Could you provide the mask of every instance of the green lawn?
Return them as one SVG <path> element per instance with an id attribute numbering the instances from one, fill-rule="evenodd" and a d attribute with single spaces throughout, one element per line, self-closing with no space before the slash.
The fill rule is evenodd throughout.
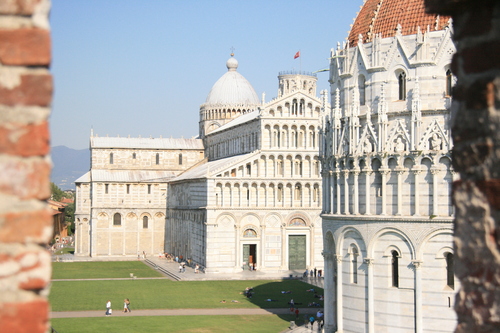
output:
<path id="1" fill-rule="evenodd" d="M 74 253 L 74 247 L 66 247 L 64 248 L 63 248 L 55 252 L 54 255 L 72 254 Z"/>
<path id="2" fill-rule="evenodd" d="M 53 262 L 52 266 L 53 268 L 52 279 L 81 279 L 104 278 L 129 278 L 131 273 L 138 277 L 162 277 L 162 274 L 139 261 L 119 261 L 117 262 Z"/>
<path id="3" fill-rule="evenodd" d="M 55 319 L 50 320 L 52 327 L 60 333 L 85 333 L 104 332 L 113 333 L 162 332 L 183 332 L 202 333 L 219 332 L 258 333 L 281 332 L 287 329 L 290 322 L 294 318 L 290 315 L 283 316 L 265 315 L 257 316 L 162 316 L 140 317 L 115 317 L 89 318 Z"/>
<path id="4" fill-rule="evenodd" d="M 242 280 L 220 281 L 173 281 L 164 279 L 158 280 L 114 280 L 92 281 L 57 281 L 52 283 L 51 290 L 49 298 L 53 311 L 68 311 L 97 310 L 104 309 L 106 300 L 111 299 L 114 309 L 120 309 L 124 298 L 130 298 L 132 309 L 166 309 L 189 308 L 277 308 L 288 307 L 288 303 L 292 297 L 299 307 L 307 307 L 307 303 L 314 302 L 324 304 L 306 289 L 314 288 L 322 295 L 323 290 L 297 280 L 283 280 L 275 281 L 271 280 L 251 281 Z M 254 287 L 254 294 L 253 298 L 247 298 L 240 293 L 247 287 Z M 281 291 L 287 291 L 292 290 L 292 294 L 282 294 Z M 240 303 L 232 303 L 231 300 L 238 300 Z M 265 301 L 269 298 L 275 300 L 271 302 Z M 225 299 L 228 303 L 219 303 Z"/>

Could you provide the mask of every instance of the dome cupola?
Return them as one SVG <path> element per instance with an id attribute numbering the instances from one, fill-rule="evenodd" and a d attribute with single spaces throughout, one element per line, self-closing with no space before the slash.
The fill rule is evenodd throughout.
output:
<path id="1" fill-rule="evenodd" d="M 260 103 L 257 94 L 252 86 L 241 74 L 237 72 L 238 65 L 238 61 L 234 58 L 234 54 L 231 54 L 231 56 L 226 63 L 228 70 L 213 86 L 205 101 L 205 106 L 212 105 L 240 106 L 259 105 Z"/>
<path id="2" fill-rule="evenodd" d="M 398 30 L 404 35 L 412 35 L 417 33 L 419 28 L 423 33 L 429 29 L 430 31 L 441 30 L 448 24 L 449 17 L 425 13 L 424 0 L 366 0 L 355 20 L 349 33 L 348 40 L 350 47 L 356 46 L 361 34 L 363 43 L 371 42 L 376 35 L 382 38 L 391 37 L 395 36 Z"/>

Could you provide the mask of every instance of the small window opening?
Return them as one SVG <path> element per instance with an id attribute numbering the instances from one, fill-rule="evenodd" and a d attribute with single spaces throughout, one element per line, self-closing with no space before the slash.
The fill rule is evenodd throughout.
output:
<path id="1" fill-rule="evenodd" d="M 356 247 L 354 245 L 352 248 L 351 256 L 352 258 L 351 263 L 352 267 L 351 268 L 351 283 L 356 284 L 358 283 L 358 255 L 359 255 Z"/>
<path id="2" fill-rule="evenodd" d="M 156 155 L 156 165 L 159 165 L 160 163 L 160 157 L 158 152 Z"/>
<path id="3" fill-rule="evenodd" d="M 148 194 L 151 194 L 151 184 L 149 184 L 147 185 L 148 189 Z"/>
<path id="4" fill-rule="evenodd" d="M 178 159 L 178 164 L 181 165 L 183 164 L 183 158 L 182 154 L 179 154 Z"/>
<path id="5" fill-rule="evenodd" d="M 148 227 L 148 216 L 144 216 L 143 219 L 143 229 L 147 229 Z"/>
<path id="6" fill-rule="evenodd" d="M 117 226 L 121 225 L 121 215 L 119 213 L 115 213 L 113 219 L 113 225 L 117 225 Z"/>
<path id="7" fill-rule="evenodd" d="M 453 78 L 452 73 L 450 69 L 449 68 L 446 72 L 446 96 L 451 96 L 452 94 L 452 88 Z"/>
<path id="8" fill-rule="evenodd" d="M 406 74 L 403 72 L 401 72 L 398 77 L 399 98 L 399 100 L 406 100 Z"/>
<path id="9" fill-rule="evenodd" d="M 399 255 L 397 251 L 392 251 L 392 286 L 395 287 L 399 287 Z"/>
<path id="10" fill-rule="evenodd" d="M 447 268 L 446 266 L 447 274 L 447 286 L 448 286 L 453 289 L 454 289 L 454 255 L 451 253 L 447 253 L 446 256 L 446 262 Z"/>
<path id="11" fill-rule="evenodd" d="M 105 184 L 105 194 L 108 194 L 109 188 L 109 184 Z"/>
<path id="12" fill-rule="evenodd" d="M 129 194 L 130 194 L 130 184 L 127 184 L 126 187 L 126 193 Z"/>
<path id="13" fill-rule="evenodd" d="M 132 156 L 133 159 L 136 159 L 136 153 L 133 153 Z"/>
<path id="14" fill-rule="evenodd" d="M 366 84 L 365 77 L 362 75 L 360 75 L 358 80 L 359 98 L 360 105 L 365 105 L 366 101 L 365 88 Z"/>
<path id="15" fill-rule="evenodd" d="M 109 158 L 109 162 L 110 164 L 114 164 L 114 157 L 113 153 L 110 153 Z"/>

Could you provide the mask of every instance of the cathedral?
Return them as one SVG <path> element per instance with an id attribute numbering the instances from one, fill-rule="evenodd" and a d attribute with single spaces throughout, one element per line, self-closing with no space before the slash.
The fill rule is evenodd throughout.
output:
<path id="1" fill-rule="evenodd" d="M 199 137 L 195 139 L 117 138 L 92 136 L 90 141 L 91 159 L 91 170 L 76 181 L 77 192 L 76 211 L 76 255 L 91 256 L 134 256 L 138 254 L 166 252 L 188 258 L 202 266 L 206 273 L 232 273 L 251 268 L 273 274 L 291 270 L 322 269 L 321 190 L 320 162 L 318 156 L 320 140 L 319 135 L 321 114 L 330 109 L 325 91 L 317 98 L 316 85 L 317 78 L 314 74 L 294 71 L 280 73 L 278 77 L 279 85 L 277 97 L 268 102 L 260 101 L 252 85 L 237 71 L 238 62 L 232 54 L 226 63 L 227 71 L 214 85 L 200 108 Z"/>
<path id="2" fill-rule="evenodd" d="M 325 276 L 325 332 L 453 332 L 457 316 L 453 308 L 456 286 L 453 267 L 453 213 L 450 194 L 454 174 L 451 164 L 450 109 L 452 104 L 450 92 L 455 81 L 450 71 L 451 57 L 455 50 L 449 18 L 425 14 L 423 0 L 367 0 L 354 21 L 345 45 L 331 50 L 330 75 L 331 112 L 325 116 L 320 155 L 322 165 L 323 195 L 322 210 Z"/>

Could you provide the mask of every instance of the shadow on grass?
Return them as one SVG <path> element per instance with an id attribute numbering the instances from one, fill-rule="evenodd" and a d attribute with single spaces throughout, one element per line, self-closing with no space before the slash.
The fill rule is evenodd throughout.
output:
<path id="1" fill-rule="evenodd" d="M 318 310 L 323 310 L 324 302 L 322 297 L 324 294 L 324 290 L 309 283 L 301 279 L 294 278 L 290 278 L 279 281 L 274 281 L 256 286 L 256 287 L 249 285 L 248 290 L 244 290 L 243 293 L 248 295 L 250 302 L 264 309 L 275 308 L 286 308 L 291 310 L 285 314 L 277 314 L 282 319 L 288 321 L 294 321 L 297 326 L 304 325 L 312 314 L 315 318 Z"/>

